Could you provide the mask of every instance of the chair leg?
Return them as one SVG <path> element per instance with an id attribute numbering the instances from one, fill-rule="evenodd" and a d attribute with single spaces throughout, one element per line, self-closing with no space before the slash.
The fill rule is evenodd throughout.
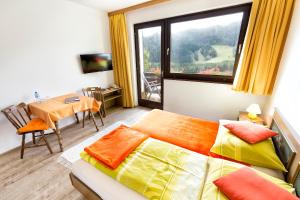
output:
<path id="1" fill-rule="evenodd" d="M 79 120 L 78 115 L 79 114 L 75 113 L 76 121 L 77 119 L 77 124 L 79 124 Z"/>
<path id="2" fill-rule="evenodd" d="M 57 134 L 58 142 L 60 147 L 60 151 L 63 152 L 63 148 L 62 139 L 61 132 L 59 128 L 58 121 L 55 122 L 55 128 L 56 126 L 55 130 L 56 136 Z"/>
<path id="3" fill-rule="evenodd" d="M 85 124 L 85 111 L 83 111 L 83 124 L 82 128 L 84 128 Z"/>
<path id="4" fill-rule="evenodd" d="M 48 149 L 51 155 L 53 153 L 51 148 L 44 134 L 44 131 L 39 132 L 41 133 L 41 136 L 44 141 L 45 142 Z"/>
<path id="5" fill-rule="evenodd" d="M 36 144 L 35 135 L 34 131 L 32 134 L 32 138 L 33 144 Z"/>
<path id="6" fill-rule="evenodd" d="M 89 121 L 91 118 L 91 111 L 89 109 L 88 113 Z"/>
<path id="7" fill-rule="evenodd" d="M 102 108 L 103 116 L 104 117 L 106 117 L 106 110 L 105 105 L 104 103 Z"/>
<path id="8" fill-rule="evenodd" d="M 97 131 L 99 131 L 99 128 L 97 126 L 94 115 L 93 114 L 90 109 L 89 111 L 91 116 L 94 124 L 96 128 Z"/>
<path id="9" fill-rule="evenodd" d="M 22 140 L 21 153 L 21 157 L 20 155 L 21 159 L 23 159 L 25 146 L 25 140 L 26 136 L 24 133 L 22 136 Z"/>
<path id="10" fill-rule="evenodd" d="M 102 115 L 100 111 L 98 111 L 98 115 L 99 114 L 102 125 L 103 127 L 104 125 Z"/>

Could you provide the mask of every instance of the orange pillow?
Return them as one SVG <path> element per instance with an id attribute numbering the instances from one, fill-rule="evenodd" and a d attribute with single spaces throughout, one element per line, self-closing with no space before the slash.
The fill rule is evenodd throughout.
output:
<path id="1" fill-rule="evenodd" d="M 258 175 L 252 170 L 250 168 L 244 167 L 228 175 L 221 177 L 213 182 L 223 194 L 227 196 L 231 200 L 299 200 L 298 198 L 290 193 L 286 190 L 281 188 L 275 184 L 265 179 Z"/>
<path id="2" fill-rule="evenodd" d="M 277 135 L 277 133 L 269 129 L 264 127 L 265 126 L 255 124 L 250 122 L 238 122 L 234 123 L 230 123 L 223 126 L 228 129 L 230 132 L 246 142 L 253 144 L 260 142 L 269 138 Z"/>
<path id="3" fill-rule="evenodd" d="M 137 131 L 130 128 L 124 125 L 121 125 L 91 145 L 84 148 L 84 151 L 88 153 L 88 154 L 104 164 L 112 169 L 117 168 L 126 158 L 130 153 L 134 150 L 145 140 L 149 137 L 149 136 Z"/>

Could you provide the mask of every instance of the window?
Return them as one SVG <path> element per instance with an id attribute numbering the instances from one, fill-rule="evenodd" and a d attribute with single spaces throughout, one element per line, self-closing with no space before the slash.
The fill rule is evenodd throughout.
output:
<path id="1" fill-rule="evenodd" d="M 152 108 L 157 108 L 162 109 L 163 105 L 163 81 L 162 77 L 164 68 L 164 63 L 165 59 L 164 48 L 165 41 L 164 40 L 164 23 L 163 19 L 158 21 L 148 22 L 140 24 L 135 24 L 134 27 L 135 43 L 136 63 L 137 81 L 138 101 L 139 105 L 140 105 Z"/>
<path id="2" fill-rule="evenodd" d="M 167 40 L 165 74 L 165 78 L 192 80 L 232 83 L 238 63 L 244 39 L 247 27 L 251 5 L 252 4 L 246 4 L 238 6 L 226 8 L 189 15 L 176 17 L 166 20 L 167 28 L 166 36 Z"/>
<path id="3" fill-rule="evenodd" d="M 143 35 L 143 40 L 136 38 L 137 69 L 142 67 L 144 72 L 151 73 L 158 69 L 164 72 L 162 78 L 173 79 L 177 79 L 226 83 L 232 83 L 234 78 L 246 32 L 251 8 L 251 3 L 202 12 L 139 24 L 135 24 L 135 36 Z M 144 30 L 143 34 L 137 31 L 143 28 L 148 28 L 153 25 L 159 25 L 160 32 L 155 30 L 159 27 Z M 140 53 L 142 46 L 145 50 Z"/>

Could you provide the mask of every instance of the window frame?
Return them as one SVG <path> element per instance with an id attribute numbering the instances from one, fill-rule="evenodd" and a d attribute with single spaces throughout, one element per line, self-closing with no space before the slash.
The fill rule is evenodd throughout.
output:
<path id="1" fill-rule="evenodd" d="M 224 83 L 231 84 L 233 83 L 240 57 L 243 47 L 244 40 L 246 35 L 252 3 L 243 4 L 227 7 L 210 10 L 205 11 L 186 15 L 178 16 L 166 19 L 164 19 L 165 23 L 165 39 L 164 58 L 165 62 L 164 71 L 164 78 L 167 79 L 179 80 L 196 81 L 205 82 Z M 171 38 L 171 24 L 181 22 L 202 19 L 230 14 L 236 13 L 238 12 L 242 12 L 244 13 L 241 25 L 237 47 L 234 64 L 232 76 L 216 75 L 191 74 L 177 73 L 171 73 L 170 71 L 171 65 L 170 61 L 171 57 L 169 52 L 171 52 L 171 44 L 170 46 Z"/>
<path id="2" fill-rule="evenodd" d="M 140 106 L 144 106 L 155 109 L 153 108 L 161 109 L 163 108 L 164 96 L 164 79 L 163 75 L 164 71 L 165 61 L 164 48 L 165 50 L 165 27 L 164 20 L 156 20 L 154 21 L 146 22 L 139 24 L 135 24 L 134 27 L 134 33 L 135 49 L 136 69 L 137 83 L 138 103 Z M 160 26 L 161 28 L 161 102 L 157 102 L 148 100 L 142 98 L 141 87 L 141 83 L 140 66 L 141 68 L 140 57 L 139 50 L 140 45 L 138 39 L 139 41 L 138 35 L 139 37 L 138 31 L 141 29 L 154 27 L 156 26 Z"/>

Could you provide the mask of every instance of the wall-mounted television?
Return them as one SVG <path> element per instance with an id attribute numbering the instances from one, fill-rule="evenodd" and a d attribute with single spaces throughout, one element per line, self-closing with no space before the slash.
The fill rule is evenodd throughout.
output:
<path id="1" fill-rule="evenodd" d="M 80 55 L 81 62 L 82 66 L 83 73 L 90 73 L 95 72 L 112 70 L 113 69 L 112 62 L 112 57 L 110 53 L 99 53 L 97 54 L 90 54 Z"/>

